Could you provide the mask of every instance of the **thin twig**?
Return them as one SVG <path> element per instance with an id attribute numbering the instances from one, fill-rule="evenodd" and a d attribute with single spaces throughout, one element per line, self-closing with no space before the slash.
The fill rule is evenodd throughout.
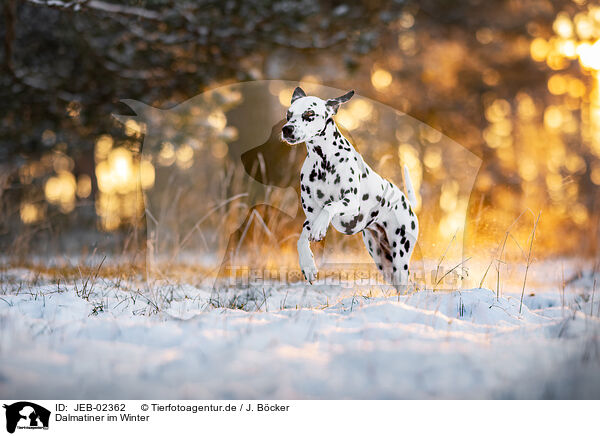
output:
<path id="1" fill-rule="evenodd" d="M 591 300 L 590 311 L 590 316 L 593 316 L 593 309 L 594 297 L 596 286 L 596 279 L 594 278 L 593 284 L 593 288 Z"/>
<path id="2" fill-rule="evenodd" d="M 457 231 L 456 231 L 447 246 L 444 252 L 439 260 L 436 268 L 436 272 L 434 277 L 434 281 L 437 285 L 437 279 L 440 267 L 449 249 L 456 237 Z"/>
<path id="3" fill-rule="evenodd" d="M 480 282 L 479 288 L 483 288 L 483 282 L 484 282 L 488 272 L 497 256 L 498 252 L 499 254 L 501 244 L 499 244 L 496 250 L 496 256 L 495 256 L 491 259 L 489 264 Z M 505 232 L 506 233 L 505 238 L 507 237 L 506 235 L 510 233 L 510 231 L 517 221 L 522 217 L 525 212 L 529 211 L 532 212 L 528 209 L 527 209 L 521 213 L 507 228 Z"/>
<path id="4" fill-rule="evenodd" d="M 433 290 L 434 291 L 436 290 L 437 286 L 446 276 L 452 272 L 457 268 L 472 258 L 470 257 L 467 258 L 456 265 L 442 276 L 437 282 Z"/>
<path id="5" fill-rule="evenodd" d="M 523 302 L 524 294 L 526 283 L 528 271 L 531 263 L 531 256 L 533 244 L 538 223 L 541 215 L 541 211 L 540 211 L 535 221 L 531 237 L 530 245 L 527 260 L 526 269 L 524 277 L 522 292 L 520 300 L 520 306 L 519 313 L 521 314 Z"/>

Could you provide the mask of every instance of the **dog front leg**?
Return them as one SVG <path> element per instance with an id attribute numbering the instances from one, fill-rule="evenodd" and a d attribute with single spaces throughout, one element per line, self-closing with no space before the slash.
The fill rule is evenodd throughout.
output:
<path id="1" fill-rule="evenodd" d="M 309 220 L 304 223 L 303 229 L 297 243 L 297 247 L 300 267 L 305 278 L 307 280 L 311 283 L 316 280 L 318 271 L 315 263 L 313 254 L 310 247 L 309 235 L 310 227 Z"/>
<path id="2" fill-rule="evenodd" d="M 352 195 L 331 203 L 326 203 L 313 222 L 309 234 L 309 238 L 315 241 L 319 241 L 324 238 L 332 218 L 339 214 L 344 214 L 344 216 L 351 216 L 358 213 L 359 205 L 358 197 L 356 195 Z"/>

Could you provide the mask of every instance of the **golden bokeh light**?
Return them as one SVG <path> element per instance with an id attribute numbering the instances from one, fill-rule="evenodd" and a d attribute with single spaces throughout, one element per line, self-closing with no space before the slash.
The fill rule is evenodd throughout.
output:
<path id="1" fill-rule="evenodd" d="M 538 172 L 536 163 L 533 159 L 529 158 L 524 158 L 519 160 L 518 167 L 518 171 L 520 176 L 526 181 L 530 182 L 536 179 L 538 175 Z"/>
<path id="2" fill-rule="evenodd" d="M 186 169 L 190 168 L 193 164 L 194 151 L 193 151 L 192 147 L 187 144 L 183 144 L 177 149 L 176 154 L 176 162 L 178 167 L 182 169 Z"/>
<path id="3" fill-rule="evenodd" d="M 386 70 L 381 68 L 377 68 L 371 75 L 371 81 L 375 89 L 379 91 L 383 90 L 388 87 L 392 84 L 392 76 L 390 72 Z"/>
<path id="4" fill-rule="evenodd" d="M 455 210 L 457 206 L 459 188 L 459 184 L 453 180 L 449 180 L 442 185 L 440 198 L 439 203 L 442 210 L 446 212 L 451 212 Z"/>
<path id="5" fill-rule="evenodd" d="M 71 172 L 74 167 L 74 163 L 73 159 L 62 152 L 58 151 L 53 154 L 52 159 L 52 164 L 53 168 L 56 173 L 65 172 Z"/>
<path id="6" fill-rule="evenodd" d="M 571 209 L 570 213 L 573 220 L 577 225 L 582 226 L 587 223 L 589 217 L 587 209 L 584 205 L 580 203 L 576 203 Z"/>
<path id="7" fill-rule="evenodd" d="M 563 122 L 564 117 L 560 107 L 554 105 L 550 105 L 552 106 L 547 107 L 544 113 L 544 123 L 548 128 L 552 129 L 556 129 L 560 128 Z"/>
<path id="8" fill-rule="evenodd" d="M 222 111 L 214 111 L 209 115 L 207 119 L 208 123 L 211 127 L 215 129 L 220 130 L 224 129 L 227 123 L 227 119 L 225 115 Z"/>
<path id="9" fill-rule="evenodd" d="M 46 198 L 49 203 L 59 206 L 60 210 L 65 213 L 71 212 L 75 205 L 75 197 L 77 184 L 75 178 L 71 172 L 66 171 L 62 171 L 55 176 L 50 177 L 46 182 L 44 189 L 44 193 Z"/>
<path id="10" fill-rule="evenodd" d="M 447 240 L 453 237 L 464 226 L 464 215 L 458 210 L 453 212 L 447 213 L 440 219 L 438 226 L 438 232 L 440 236 Z"/>
<path id="11" fill-rule="evenodd" d="M 110 177 L 112 178 L 112 182 L 119 193 L 124 194 L 133 190 L 135 184 L 135 180 L 133 172 L 133 166 L 131 152 L 123 147 L 119 147 L 111 151 L 108 159 L 108 163 L 110 170 Z"/>
<path id="12" fill-rule="evenodd" d="M 557 43 L 557 51 L 567 59 L 575 59 L 577 56 L 577 45 L 573 39 L 567 39 L 565 40 L 559 40 Z"/>
<path id="13" fill-rule="evenodd" d="M 282 106 L 287 107 L 290 105 L 294 89 L 292 88 L 284 88 L 278 92 L 278 97 L 279 101 Z"/>
<path id="14" fill-rule="evenodd" d="M 321 80 L 318 75 L 309 74 L 304 76 L 300 79 L 300 85 L 303 90 L 309 95 L 318 91 Z"/>
<path id="15" fill-rule="evenodd" d="M 86 174 L 83 174 L 78 177 L 77 182 L 77 188 L 76 193 L 78 198 L 86 198 L 90 196 L 92 188 L 92 185 L 90 176 Z"/>
<path id="16" fill-rule="evenodd" d="M 175 148 L 173 144 L 165 140 L 162 145 L 158 155 L 158 164 L 162 166 L 169 166 L 174 163 L 176 159 Z"/>
<path id="17" fill-rule="evenodd" d="M 409 12 L 403 12 L 400 17 L 399 19 L 399 23 L 402 28 L 406 29 L 410 29 L 414 25 L 415 21 L 414 16 Z"/>
<path id="18" fill-rule="evenodd" d="M 56 140 L 56 133 L 50 129 L 46 129 L 42 134 L 41 141 L 47 146 L 51 146 L 55 144 Z"/>
<path id="19" fill-rule="evenodd" d="M 577 13 L 574 18 L 574 20 L 577 36 L 578 34 L 579 39 L 584 40 L 590 39 L 594 33 L 594 21 L 590 15 L 583 12 Z"/>
<path id="20" fill-rule="evenodd" d="M 511 110 L 510 104 L 507 100 L 503 99 L 497 99 L 486 109 L 485 114 L 486 118 L 491 122 L 498 122 L 504 119 L 510 114 Z"/>
<path id="21" fill-rule="evenodd" d="M 579 57 L 581 65 L 585 68 L 597 71 L 600 71 L 600 39 L 592 43 L 581 43 L 577 49 L 577 54 Z"/>
<path id="22" fill-rule="evenodd" d="M 570 38 L 573 34 L 573 24 L 569 16 L 566 12 L 560 12 L 555 19 L 553 25 L 553 29 L 555 33 L 563 38 Z"/>
<path id="23" fill-rule="evenodd" d="M 520 92 L 517 96 L 517 100 L 518 106 L 517 108 L 519 117 L 524 120 L 527 121 L 531 120 L 537 113 L 537 108 L 535 103 L 531 96 L 524 92 Z"/>
<path id="24" fill-rule="evenodd" d="M 565 77 L 561 74 L 553 74 L 548 81 L 548 89 L 552 94 L 559 95 L 566 93 L 568 88 L 568 83 Z"/>
<path id="25" fill-rule="evenodd" d="M 102 135 L 96 140 L 95 147 L 95 157 L 97 161 L 105 159 L 112 148 L 114 143 L 113 138 L 109 135 Z"/>
<path id="26" fill-rule="evenodd" d="M 550 49 L 548 42 L 544 39 L 539 37 L 534 39 L 531 43 L 530 48 L 530 53 L 532 58 L 536 61 L 541 62 L 545 61 L 547 55 Z"/>
<path id="27" fill-rule="evenodd" d="M 23 202 L 20 206 L 20 217 L 23 223 L 28 224 L 33 224 L 40 221 L 44 218 L 44 210 L 42 205 L 38 203 Z"/>
<path id="28" fill-rule="evenodd" d="M 428 147 L 425 152 L 423 160 L 424 164 L 430 169 L 436 169 L 440 167 L 442 163 L 442 155 L 441 150 L 437 147 Z"/>
<path id="29" fill-rule="evenodd" d="M 142 158 L 140 165 L 140 177 L 141 185 L 142 189 L 147 190 L 154 186 L 155 178 L 155 169 L 152 163 L 148 159 Z"/>
<path id="30" fill-rule="evenodd" d="M 137 154 L 126 147 L 128 145 L 136 149 L 135 145 L 125 144 L 115 147 L 113 139 L 104 134 L 96 142 L 96 167 L 95 171 L 98 188 L 98 194 L 95 202 L 96 212 L 100 219 L 100 227 L 106 231 L 113 231 L 123 224 L 137 219 L 143 211 L 143 198 L 141 194 L 141 189 L 149 189 L 154 185 L 155 177 L 155 170 L 152 162 L 147 159 L 140 159 Z M 81 175 L 77 185 L 78 195 L 83 198 L 89 196 L 91 188 L 91 180 L 87 180 Z M 171 150 L 172 156 L 163 156 L 163 159 L 168 158 L 175 159 L 175 151 Z M 165 145 L 163 142 L 161 152 L 165 149 Z M 166 148 L 172 147 L 169 142 Z"/>
<path id="31" fill-rule="evenodd" d="M 139 123 L 132 119 L 130 119 L 125 122 L 125 134 L 128 136 L 139 138 L 143 132 L 142 126 Z"/>
<path id="32" fill-rule="evenodd" d="M 591 180 L 595 185 L 600 186 L 600 162 L 596 162 L 592 165 L 591 172 Z"/>
<path id="33" fill-rule="evenodd" d="M 228 153 L 229 148 L 227 144 L 223 141 L 219 141 L 217 140 L 212 144 L 211 149 L 211 153 L 214 157 L 218 159 L 222 159 L 226 157 Z"/>
<path id="34" fill-rule="evenodd" d="M 349 109 L 343 107 L 340 108 L 336 117 L 336 121 L 347 130 L 352 130 L 356 129 L 359 125 L 359 121 L 352 113 Z"/>
<path id="35" fill-rule="evenodd" d="M 361 121 L 364 121 L 369 119 L 373 111 L 373 108 L 371 103 L 364 99 L 358 99 L 360 100 L 351 101 L 348 106 L 349 110 L 354 117 Z"/>
<path id="36" fill-rule="evenodd" d="M 482 28 L 477 30 L 475 34 L 477 41 L 478 41 L 482 44 L 487 44 L 491 43 L 494 39 L 494 33 L 491 29 L 487 28 Z"/>
<path id="37" fill-rule="evenodd" d="M 568 82 L 567 91 L 570 96 L 577 99 L 583 97 L 586 92 L 586 87 L 584 83 L 580 79 L 574 78 L 570 78 Z"/>

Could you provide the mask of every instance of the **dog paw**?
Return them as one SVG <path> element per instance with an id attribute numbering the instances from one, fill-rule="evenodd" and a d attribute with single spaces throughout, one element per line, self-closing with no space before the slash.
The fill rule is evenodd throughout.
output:
<path id="1" fill-rule="evenodd" d="M 306 280 L 311 284 L 315 281 L 317 280 L 318 271 L 315 265 L 310 266 L 302 267 L 301 266 L 302 272 Z"/>
<path id="2" fill-rule="evenodd" d="M 325 210 L 321 210 L 321 211 L 314 221 L 311 226 L 311 230 L 309 236 L 312 241 L 318 241 L 322 240 L 325 236 L 330 222 L 330 218 L 329 213 Z"/>
<path id="3" fill-rule="evenodd" d="M 306 253 L 300 255 L 299 263 L 303 274 L 305 279 L 311 283 L 317 279 L 318 270 L 315 264 L 313 257 L 311 253 Z"/>

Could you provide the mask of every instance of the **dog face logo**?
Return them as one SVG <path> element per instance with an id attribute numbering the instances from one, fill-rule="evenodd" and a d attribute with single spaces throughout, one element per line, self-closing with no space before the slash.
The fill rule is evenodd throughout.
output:
<path id="1" fill-rule="evenodd" d="M 6 417 L 6 428 L 9 433 L 14 433 L 17 428 L 22 429 L 48 429 L 49 425 L 50 414 L 51 412 L 45 408 L 34 403 L 22 401 L 8 405 L 4 405 Z"/>
<path id="2" fill-rule="evenodd" d="M 296 145 L 320 134 L 324 129 L 328 120 L 336 113 L 340 105 L 348 101 L 354 95 L 354 91 L 351 91 L 342 96 L 325 101 L 317 97 L 311 96 L 307 97 L 304 91 L 298 86 L 292 95 L 291 105 L 288 110 L 286 116 L 287 121 L 282 129 L 282 139 L 291 145 Z"/>

